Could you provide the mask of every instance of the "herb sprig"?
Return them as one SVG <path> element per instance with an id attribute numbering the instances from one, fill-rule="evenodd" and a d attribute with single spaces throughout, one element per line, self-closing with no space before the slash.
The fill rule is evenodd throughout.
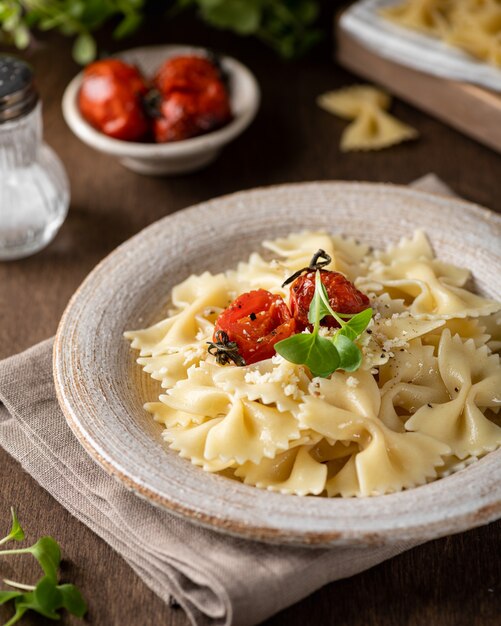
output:
<path id="1" fill-rule="evenodd" d="M 355 342 L 367 327 L 372 317 L 371 307 L 355 315 L 336 313 L 331 307 L 326 289 L 321 280 L 321 273 L 317 268 L 315 278 L 315 292 L 309 307 L 308 320 L 313 326 L 312 333 L 302 333 L 293 335 L 275 345 L 275 351 L 288 361 L 297 364 L 304 364 L 309 368 L 313 376 L 326 378 L 339 368 L 349 372 L 355 371 L 360 367 L 362 360 L 362 354 Z M 340 327 L 331 338 L 319 335 L 320 321 L 327 316 L 332 316 L 338 323 Z"/>
<path id="2" fill-rule="evenodd" d="M 10 580 L 4 579 L 4 583 L 8 585 L 13 590 L 0 590 L 0 606 L 10 601 L 14 601 L 14 614 L 3 626 L 12 626 L 20 620 L 27 611 L 31 610 L 51 620 L 59 620 L 61 616 L 58 612 L 61 608 L 80 618 L 84 616 L 87 610 L 86 604 L 79 590 L 73 584 L 58 584 L 58 571 L 61 560 L 61 551 L 59 545 L 51 536 L 41 537 L 33 546 L 18 549 L 0 550 L 0 557 L 11 555 L 30 554 L 37 560 L 44 574 L 35 586 Z M 26 536 L 12 507 L 12 525 L 9 534 L 0 541 L 0 545 L 13 541 L 21 542 Z"/>
<path id="3" fill-rule="evenodd" d="M 232 360 L 237 366 L 245 366 L 246 364 L 244 358 L 240 355 L 237 343 L 230 340 L 226 332 L 222 330 L 218 330 L 215 334 L 216 341 L 207 342 L 208 346 L 208 353 L 216 357 L 216 362 L 221 365 L 229 364 Z"/>

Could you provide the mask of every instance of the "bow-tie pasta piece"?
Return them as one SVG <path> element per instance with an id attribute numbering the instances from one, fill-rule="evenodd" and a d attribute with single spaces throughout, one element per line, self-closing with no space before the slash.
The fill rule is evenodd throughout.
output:
<path id="1" fill-rule="evenodd" d="M 377 150 L 387 148 L 405 141 L 416 139 L 418 135 L 417 131 L 413 128 L 397 119 L 385 111 L 370 105 L 365 107 L 357 117 L 344 131 L 341 138 L 340 149 L 344 152 Z"/>
<path id="2" fill-rule="evenodd" d="M 389 246 L 384 250 L 374 252 L 374 259 L 386 265 L 396 262 L 403 262 L 422 259 L 432 260 L 435 257 L 429 241 L 425 233 L 421 230 L 418 230 L 413 233 L 412 238 L 402 237 L 397 244 Z"/>
<path id="3" fill-rule="evenodd" d="M 380 90 L 368 85 L 356 85 L 326 93 L 320 96 L 317 101 L 320 107 L 327 111 L 345 119 L 354 120 L 342 134 L 340 147 L 342 151 L 363 150 L 375 150 L 385 148 L 403 141 L 416 138 L 418 134 L 416 130 L 393 117 L 387 111 L 391 103 L 391 98 Z"/>
<path id="4" fill-rule="evenodd" d="M 447 442 L 456 456 L 460 459 L 470 456 L 478 456 L 501 445 L 501 428 L 483 414 L 482 410 L 498 408 L 501 404 L 501 367 L 498 355 L 490 354 L 487 347 L 476 348 L 472 340 L 463 342 L 459 336 L 451 337 L 450 331 L 445 330 L 442 335 L 439 346 L 438 357 L 439 373 L 450 398 L 448 402 L 421 407 L 406 423 L 407 430 L 428 434 L 439 441 Z"/>
<path id="5" fill-rule="evenodd" d="M 306 374 L 303 366 L 295 365 L 277 355 L 272 358 L 252 365 L 235 368 L 221 368 L 214 376 L 214 381 L 216 385 L 225 391 L 238 397 L 260 402 L 267 405 L 275 405 L 278 410 L 283 412 L 288 411 L 294 414 L 298 412 L 299 402 L 307 391 L 310 380 Z"/>
<path id="6" fill-rule="evenodd" d="M 286 268 L 288 272 L 286 277 L 296 271 L 309 266 L 312 256 L 317 250 L 322 249 L 331 257 L 332 261 L 330 265 L 326 266 L 326 269 L 336 269 L 335 264 L 335 250 L 331 236 L 321 230 L 317 232 L 305 232 L 292 234 L 286 237 L 263 242 L 263 247 L 270 251 L 280 259 L 280 263 Z"/>
<path id="7" fill-rule="evenodd" d="M 487 343 L 488 346 L 492 352 L 501 352 L 501 311 L 492 315 L 479 318 L 479 324 L 489 336 Z"/>
<path id="8" fill-rule="evenodd" d="M 264 457 L 272 457 L 279 451 L 287 449 L 290 441 L 299 439 L 300 433 L 297 421 L 290 412 L 243 398 L 238 398 L 217 386 L 218 377 L 217 372 L 225 368 L 207 364 L 202 367 L 192 368 L 188 371 L 188 379 L 179 381 L 166 395 L 160 396 L 160 400 L 167 408 L 163 413 L 171 416 L 172 412 L 195 415 L 193 421 L 208 418 L 213 418 L 204 423 L 204 427 L 193 432 L 188 440 L 192 441 L 195 434 L 204 434 L 203 456 L 199 454 L 201 443 L 197 440 L 197 457 L 210 461 L 219 460 L 224 462 L 235 461 L 241 464 L 249 460 L 257 463 Z M 174 449 L 182 450 L 185 457 L 189 456 L 189 450 L 184 444 L 184 430 L 176 425 L 167 435 Z M 156 413 L 160 413 L 156 406 Z"/>
<path id="9" fill-rule="evenodd" d="M 205 417 L 217 417 L 226 414 L 229 409 L 231 401 L 230 395 L 214 385 L 213 378 L 214 371 L 219 367 L 204 361 L 199 367 L 193 367 L 188 370 L 188 377 L 179 381 L 164 395 L 160 395 L 160 401 L 173 409 Z"/>
<path id="10" fill-rule="evenodd" d="M 384 424 L 396 432 L 405 432 L 405 422 L 419 409 L 426 404 L 446 402 L 449 398 L 447 390 L 438 373 L 438 359 L 434 355 L 434 346 L 423 346 L 420 340 L 413 340 L 406 349 L 399 350 L 379 371 L 379 384 L 381 388 L 381 404 L 379 417 Z"/>
<path id="11" fill-rule="evenodd" d="M 192 424 L 201 424 L 206 418 L 202 415 L 192 413 L 184 412 L 180 410 L 174 409 L 162 402 L 149 402 L 144 405 L 144 408 L 152 415 L 154 420 L 159 423 L 164 425 L 167 429 L 179 426 L 186 427 Z"/>
<path id="12" fill-rule="evenodd" d="M 206 312 L 209 318 L 214 317 L 214 308 L 225 308 L 231 301 L 232 283 L 224 274 L 212 275 L 206 272 L 200 276 L 192 276 L 173 289 L 172 296 L 173 304 L 182 309 L 147 329 L 125 332 L 124 336 L 131 341 L 131 347 L 140 350 L 140 356 L 157 356 L 185 346 L 194 342 L 201 329 L 197 318 Z"/>
<path id="13" fill-rule="evenodd" d="M 367 105 L 386 110 L 391 106 L 391 97 L 383 91 L 369 85 L 353 85 L 336 91 L 332 91 L 325 93 L 318 97 L 317 104 L 322 108 L 328 112 L 348 120 L 352 120 L 359 116 Z"/>
<path id="14" fill-rule="evenodd" d="M 236 270 L 229 273 L 239 285 L 238 293 L 259 289 L 264 289 L 274 293 L 279 294 L 285 297 L 288 295 L 288 287 L 282 288 L 282 284 L 291 272 L 280 262 L 276 260 L 269 262 L 263 259 L 259 253 L 252 253 L 248 261 L 239 263 Z"/>
<path id="15" fill-rule="evenodd" d="M 199 365 L 203 359 L 207 356 L 206 346 L 196 343 L 179 349 L 178 351 L 151 357 L 139 357 L 136 362 L 142 366 L 145 372 L 149 374 L 155 380 L 160 381 L 163 388 L 167 389 L 175 385 L 178 381 L 187 377 L 187 373 L 189 368 L 195 365 Z"/>
<path id="16" fill-rule="evenodd" d="M 324 491 L 327 475 L 327 465 L 319 462 L 311 455 L 313 445 L 300 445 L 276 456 L 274 459 L 263 459 L 260 464 L 246 463 L 235 470 L 235 476 L 243 479 L 244 483 L 286 494 L 305 495 L 319 495 Z"/>
<path id="17" fill-rule="evenodd" d="M 380 495 L 419 485 L 436 476 L 436 467 L 443 464 L 442 457 L 450 453 L 450 447 L 427 436 L 416 433 L 396 433 L 388 428 L 376 418 L 369 418 L 341 409 L 333 408 L 330 404 L 319 398 L 306 398 L 300 420 L 302 426 L 308 427 L 329 439 L 355 443 L 360 448 L 333 477 L 327 480 L 326 489 L 329 496 L 339 495 L 347 497 L 354 496 Z"/>
<path id="18" fill-rule="evenodd" d="M 475 317 L 492 313 L 501 309 L 501 304 L 492 300 L 474 294 L 458 285 L 464 283 L 464 273 L 456 267 L 453 271 L 451 265 L 423 259 L 414 261 L 394 262 L 388 265 L 377 262 L 372 265 L 367 277 L 355 282 L 359 288 L 369 288 L 377 292 L 386 291 L 394 298 L 403 298 L 407 304 L 409 312 L 416 317 L 440 318 L 445 319 L 457 317 L 463 318 L 468 316 Z"/>
<path id="19" fill-rule="evenodd" d="M 263 242 L 263 246 L 272 252 L 280 258 L 280 265 L 287 269 L 282 281 L 297 270 L 308 267 L 314 252 L 320 249 L 325 251 L 333 261 L 325 268 L 343 273 L 351 280 L 362 273 L 362 268 L 370 247 L 351 238 L 337 235 L 332 236 L 322 231 L 305 233 L 292 234 L 287 237 Z M 284 293 L 288 293 L 287 288 Z"/>
<path id="20" fill-rule="evenodd" d="M 240 465 L 248 461 L 258 463 L 263 457 L 274 458 L 278 451 L 287 450 L 291 441 L 300 439 L 300 432 L 297 421 L 290 412 L 279 412 L 276 408 L 267 406 L 260 403 L 246 400 L 233 399 L 228 413 L 208 433 L 204 453 L 206 459 L 234 460 Z"/>
<path id="21" fill-rule="evenodd" d="M 215 418 L 198 423 L 194 421 L 185 425 L 179 424 L 165 429 L 162 436 L 170 444 L 170 448 L 178 453 L 181 457 L 189 460 L 195 465 L 201 466 L 205 471 L 212 472 L 218 472 L 234 465 L 231 460 L 225 461 L 218 459 L 208 460 L 205 456 L 205 450 L 207 437 L 212 428 L 222 421 L 223 418 Z"/>
<path id="22" fill-rule="evenodd" d="M 448 329 L 452 336 L 459 335 L 463 340 L 472 339 L 478 348 L 488 343 L 490 336 L 487 332 L 485 323 L 482 321 L 488 318 L 478 318 L 451 318 L 443 321 L 443 325 L 430 330 L 430 332 L 423 334 L 421 338 L 424 344 L 433 346 L 437 349 L 440 342 L 441 335 L 444 330 Z"/>
<path id="23" fill-rule="evenodd" d="M 329 378 L 314 378 L 310 385 L 310 396 L 328 403 L 330 407 L 366 417 L 373 417 L 378 415 L 380 404 L 380 394 L 375 379 L 369 372 L 361 370 L 351 373 L 337 371 Z M 300 415 L 300 422 L 303 412 L 303 406 L 301 406 Z M 311 428 L 307 425 L 302 424 L 303 428 Z"/>

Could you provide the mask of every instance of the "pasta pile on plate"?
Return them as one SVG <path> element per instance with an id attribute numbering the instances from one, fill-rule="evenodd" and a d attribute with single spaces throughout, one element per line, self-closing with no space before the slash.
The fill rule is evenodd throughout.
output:
<path id="1" fill-rule="evenodd" d="M 317 100 L 318 105 L 325 110 L 344 119 L 353 120 L 344 131 L 341 138 L 340 147 L 342 151 L 379 150 L 417 137 L 418 133 L 415 129 L 397 119 L 387 112 L 391 104 L 391 97 L 381 90 L 369 85 L 354 85 L 335 91 L 330 91 L 320 96 Z"/>
<path id="2" fill-rule="evenodd" d="M 452 45 L 459 47 L 472 55 L 493 65 L 501 66 L 501 0 L 405 0 L 403 2 L 381 9 L 381 15 L 405 27 L 421 31 L 437 37 Z"/>
<path id="3" fill-rule="evenodd" d="M 164 437 L 173 450 L 208 472 L 221 472 L 256 487 L 296 495 L 365 496 L 389 493 L 416 486 L 456 471 L 501 445 L 501 430 L 497 413 L 501 402 L 501 364 L 497 351 L 501 345 L 501 304 L 470 292 L 465 286 L 470 272 L 436 259 L 422 231 L 383 252 L 372 252 L 361 243 L 320 232 L 307 232 L 263 243 L 272 261 L 255 252 L 234 270 L 190 277 L 172 289 L 172 311 L 166 319 L 144 330 L 126 332 L 133 348 L 140 351 L 138 362 L 166 391 L 144 407 L 165 427 Z M 329 378 L 312 378 L 307 367 L 290 363 L 279 356 L 248 366 L 218 365 L 207 350 L 218 314 L 239 294 L 260 287 L 288 297 L 288 288 L 280 287 L 286 276 L 307 265 L 313 253 L 321 248 L 333 258 L 329 268 L 343 273 L 370 297 L 375 316 L 359 341 L 364 356 L 361 368 L 353 373 L 337 371 Z"/>

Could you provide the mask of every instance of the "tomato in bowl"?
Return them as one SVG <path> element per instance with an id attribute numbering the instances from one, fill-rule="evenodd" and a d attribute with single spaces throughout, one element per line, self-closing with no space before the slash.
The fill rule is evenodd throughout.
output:
<path id="1" fill-rule="evenodd" d="M 220 63 L 228 82 L 229 103 L 231 110 L 231 120 L 209 132 L 180 140 L 157 143 L 153 143 L 153 135 L 149 136 L 148 141 L 125 140 L 105 135 L 85 119 L 80 109 L 78 100 L 84 77 L 82 71 L 68 85 L 63 96 L 62 106 L 64 118 L 73 132 L 85 143 L 98 151 L 118 157 L 123 165 L 139 173 L 153 175 L 179 174 L 199 169 L 211 163 L 218 155 L 223 147 L 244 131 L 254 118 L 259 107 L 260 93 L 256 79 L 250 71 L 238 61 L 230 57 L 221 56 Z M 165 62 L 175 57 L 186 56 L 208 57 L 209 53 L 206 49 L 179 45 L 167 45 L 138 48 L 123 52 L 115 57 L 129 65 L 137 67 L 143 76 L 154 77 Z"/>

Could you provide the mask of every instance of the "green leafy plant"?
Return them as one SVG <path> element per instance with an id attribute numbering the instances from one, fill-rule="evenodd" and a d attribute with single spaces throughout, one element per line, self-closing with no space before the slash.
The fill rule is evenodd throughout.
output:
<path id="1" fill-rule="evenodd" d="M 60 620 L 59 610 L 64 609 L 78 617 L 83 617 L 87 610 L 86 604 L 79 590 L 73 584 L 58 584 L 58 574 L 61 558 L 61 552 L 58 543 L 51 537 L 41 537 L 32 547 L 14 549 L 0 550 L 0 556 L 31 554 L 38 562 L 44 574 L 35 586 L 5 579 L 3 582 L 13 589 L 11 590 L 0 590 L 0 606 L 13 600 L 14 606 L 14 614 L 3 626 L 11 626 L 20 620 L 27 611 L 31 610 L 51 620 Z M 25 534 L 17 518 L 14 509 L 11 509 L 12 517 L 12 525 L 9 534 L 4 538 L 0 540 L 0 546 L 10 541 L 24 541 Z"/>
<path id="2" fill-rule="evenodd" d="M 367 327 L 372 317 L 372 309 L 369 308 L 355 315 L 348 315 L 336 313 L 330 305 L 327 292 L 321 280 L 321 275 L 318 269 L 315 276 L 315 292 L 309 307 L 308 320 L 313 326 L 312 333 L 299 333 L 279 342 L 275 346 L 276 352 L 292 363 L 306 365 L 314 376 L 326 378 L 339 368 L 350 372 L 358 369 L 362 361 L 362 354 L 355 342 Z M 320 321 L 327 316 L 332 316 L 338 323 L 340 327 L 331 338 L 320 335 Z"/>
<path id="3" fill-rule="evenodd" d="M 92 33 L 98 30 L 106 23 L 112 21 L 116 24 L 112 35 L 119 40 L 134 32 L 140 25 L 150 6 L 149 0 L 0 0 L 0 41 L 12 43 L 21 49 L 28 47 L 35 29 L 43 31 L 56 30 L 67 36 L 75 37 L 73 55 L 78 62 L 84 64 L 94 59 L 97 53 L 96 43 Z M 320 38 L 320 32 L 315 26 L 319 10 L 319 0 L 158 0 L 154 4 L 161 7 L 168 16 L 189 9 L 195 10 L 203 20 L 214 27 L 231 30 L 240 35 L 253 35 L 266 42 L 284 57 L 289 58 L 302 54 Z"/>

